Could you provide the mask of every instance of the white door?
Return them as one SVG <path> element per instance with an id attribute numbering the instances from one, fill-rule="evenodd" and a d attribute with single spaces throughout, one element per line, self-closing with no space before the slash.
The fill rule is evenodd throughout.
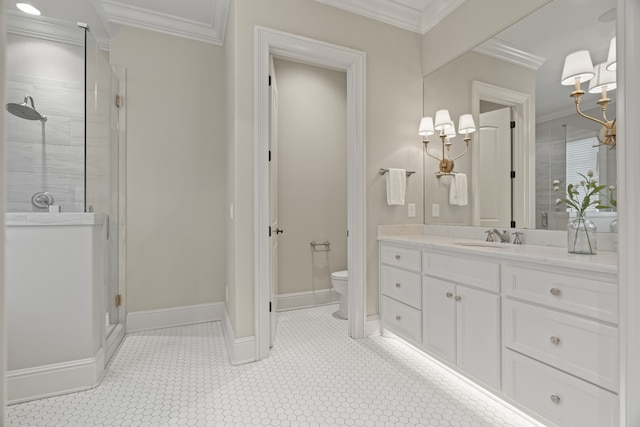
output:
<path id="1" fill-rule="evenodd" d="M 269 147 L 270 151 L 269 174 L 270 198 L 269 202 L 270 210 L 271 246 L 270 259 L 271 269 L 270 310 L 270 347 L 273 347 L 275 339 L 277 324 L 276 297 L 278 292 L 278 237 L 281 231 L 278 227 L 278 159 L 277 152 L 278 130 L 278 101 L 277 90 L 273 57 L 270 57 L 270 124 Z"/>
<path id="2" fill-rule="evenodd" d="M 500 296 L 495 294 L 457 285 L 456 290 L 457 360 L 457 367 L 466 372 L 471 376 L 496 390 L 500 388 L 500 309 Z"/>
<path id="3" fill-rule="evenodd" d="M 456 334 L 455 289 L 455 285 L 449 282 L 425 276 L 423 278 L 425 285 L 423 289 L 423 348 L 454 364 L 456 363 Z"/>
<path id="4" fill-rule="evenodd" d="M 480 226 L 490 228 L 510 228 L 512 216 L 511 207 L 511 201 L 512 197 L 510 176 L 511 172 L 511 107 L 506 107 L 501 109 L 480 114 L 478 178 L 478 187 L 484 190 L 478 193 L 479 219 Z"/>

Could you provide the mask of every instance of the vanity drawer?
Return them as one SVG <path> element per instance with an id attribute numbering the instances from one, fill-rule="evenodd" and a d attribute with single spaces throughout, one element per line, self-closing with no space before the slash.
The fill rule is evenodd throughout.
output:
<path id="1" fill-rule="evenodd" d="M 381 263 L 417 272 L 420 272 L 421 264 L 421 253 L 419 249 L 415 249 L 393 246 L 382 244 L 380 252 Z"/>
<path id="2" fill-rule="evenodd" d="M 618 328 L 583 318 L 506 299 L 503 305 L 503 318 L 504 346 L 529 356 L 617 393 L 618 387 Z"/>
<path id="3" fill-rule="evenodd" d="M 503 291 L 507 295 L 559 309 L 617 324 L 618 320 L 618 289 L 616 284 L 555 272 L 549 272 L 505 265 L 502 269 L 502 281 Z"/>
<path id="4" fill-rule="evenodd" d="M 421 304 L 421 277 L 419 273 L 411 272 L 388 266 L 383 265 L 381 269 L 381 290 L 383 294 L 414 307 L 420 310 Z"/>
<path id="5" fill-rule="evenodd" d="M 383 295 L 382 298 L 382 323 L 384 328 L 396 333 L 401 337 L 420 345 L 421 341 L 421 311 Z"/>
<path id="6" fill-rule="evenodd" d="M 613 427 L 618 426 L 618 399 L 616 395 L 601 388 L 581 380 L 515 352 L 506 349 L 504 356 L 503 389 L 505 395 L 556 424 L 565 427 L 573 426 L 578 427 Z"/>
<path id="7" fill-rule="evenodd" d="M 425 251 L 423 251 L 422 260 L 422 269 L 423 273 L 432 276 L 450 281 L 459 283 L 498 293 L 500 290 L 500 264 L 496 262 L 486 261 L 481 259 L 469 258 Z"/>

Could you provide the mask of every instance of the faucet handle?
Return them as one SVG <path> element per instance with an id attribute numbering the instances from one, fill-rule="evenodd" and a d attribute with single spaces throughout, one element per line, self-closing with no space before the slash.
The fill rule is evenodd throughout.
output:
<path id="1" fill-rule="evenodd" d="M 493 230 L 488 230 L 484 232 L 488 235 L 487 236 L 486 241 L 488 242 L 492 242 L 494 241 Z"/>
<path id="2" fill-rule="evenodd" d="M 521 237 L 519 237 L 523 235 L 523 233 L 521 232 L 514 232 L 514 239 L 513 244 L 517 245 L 521 245 L 522 243 Z"/>

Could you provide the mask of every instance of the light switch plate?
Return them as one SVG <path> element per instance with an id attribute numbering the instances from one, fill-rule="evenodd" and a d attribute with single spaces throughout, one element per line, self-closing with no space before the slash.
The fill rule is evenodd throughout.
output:
<path id="1" fill-rule="evenodd" d="M 408 205 L 408 217 L 410 218 L 414 218 L 416 215 L 416 208 L 415 204 L 411 203 L 409 204 Z"/>
<path id="2" fill-rule="evenodd" d="M 439 217 L 439 204 L 432 204 L 432 217 Z"/>

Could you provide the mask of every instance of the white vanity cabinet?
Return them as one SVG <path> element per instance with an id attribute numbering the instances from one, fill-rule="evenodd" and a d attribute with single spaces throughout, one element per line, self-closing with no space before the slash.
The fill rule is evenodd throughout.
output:
<path id="1" fill-rule="evenodd" d="M 499 264 L 486 260 L 462 257 L 452 254 L 423 251 L 423 275 L 422 279 L 423 293 L 422 305 L 423 323 L 422 327 L 423 335 L 422 339 L 423 349 L 429 353 L 456 367 L 468 376 L 496 391 L 500 390 L 501 357 L 500 332 Z"/>
<path id="2" fill-rule="evenodd" d="M 422 338 L 421 327 L 422 316 L 421 309 L 421 253 L 419 249 L 384 244 L 380 245 L 380 307 L 383 331 L 388 330 L 417 346 L 420 347 Z"/>
<path id="3" fill-rule="evenodd" d="M 380 304 L 383 331 L 389 330 L 511 403 L 539 418 L 549 425 L 589 427 L 614 427 L 619 425 L 619 371 L 618 292 L 615 254 L 599 254 L 595 256 L 578 256 L 567 254 L 566 248 L 528 245 L 483 248 L 465 245 L 458 239 L 444 236 L 411 235 L 380 238 Z"/>
<path id="4" fill-rule="evenodd" d="M 502 279 L 504 296 L 503 309 L 504 362 L 503 372 L 503 390 L 506 396 L 561 426 L 602 427 L 618 425 L 618 295 L 615 275 L 597 274 L 574 269 L 547 268 L 508 263 L 502 266 Z"/>

